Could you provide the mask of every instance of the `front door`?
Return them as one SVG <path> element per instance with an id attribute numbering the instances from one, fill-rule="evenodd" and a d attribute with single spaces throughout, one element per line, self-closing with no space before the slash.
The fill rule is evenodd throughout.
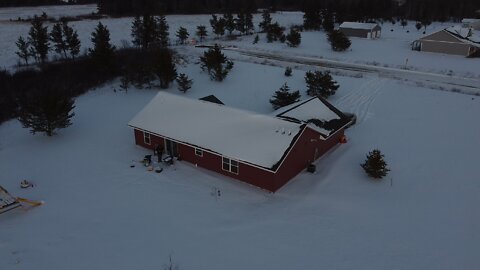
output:
<path id="1" fill-rule="evenodd" d="M 173 141 L 166 139 L 165 138 L 166 152 L 167 154 L 171 156 L 176 157 L 178 156 L 177 143 Z"/>

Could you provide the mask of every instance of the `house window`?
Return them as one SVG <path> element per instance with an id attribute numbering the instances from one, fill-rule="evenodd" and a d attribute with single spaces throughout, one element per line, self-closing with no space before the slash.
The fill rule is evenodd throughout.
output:
<path id="1" fill-rule="evenodd" d="M 152 144 L 151 143 L 151 141 L 150 134 L 146 132 L 144 132 L 144 143 L 148 145 Z"/>
<path id="2" fill-rule="evenodd" d="M 230 173 L 238 174 L 239 172 L 239 165 L 238 161 L 233 160 L 228 158 L 222 157 L 222 169 L 225 171 L 232 172 Z"/>
<path id="3" fill-rule="evenodd" d="M 195 148 L 195 155 L 201 157 L 203 157 L 203 150 L 199 149 L 200 148 Z"/>

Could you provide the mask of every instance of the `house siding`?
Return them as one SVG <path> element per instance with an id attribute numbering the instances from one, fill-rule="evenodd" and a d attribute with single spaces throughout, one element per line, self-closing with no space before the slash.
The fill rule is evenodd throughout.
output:
<path id="1" fill-rule="evenodd" d="M 216 172 L 222 175 L 274 192 L 283 186 L 307 167 L 311 163 L 323 155 L 339 142 L 344 133 L 343 129 L 340 130 L 326 140 L 321 140 L 318 132 L 306 127 L 304 131 L 292 147 L 276 172 L 264 169 L 239 161 L 239 173 L 235 174 L 222 169 L 222 155 L 203 150 L 203 156 L 201 157 L 195 154 L 196 147 L 183 143 L 177 142 L 178 157 L 183 160 L 205 169 Z M 137 145 L 153 150 L 158 145 L 164 147 L 164 137 L 151 134 L 151 144 L 149 145 L 144 143 L 144 138 L 143 131 L 134 128 L 135 140 Z M 317 153 L 315 156 L 315 149 L 317 149 Z"/>
<path id="2" fill-rule="evenodd" d="M 468 44 L 462 43 L 453 43 L 433 41 L 422 40 L 421 43 L 421 49 L 422 51 L 438 53 L 451 54 L 456 55 L 467 56 L 470 54 L 472 46 Z"/>
<path id="3" fill-rule="evenodd" d="M 378 25 L 371 30 L 367 29 L 363 29 L 343 28 L 338 29 L 345 34 L 347 36 L 353 37 L 368 38 L 374 38 L 372 39 L 379 38 L 381 35 L 381 29 Z"/>
<path id="4" fill-rule="evenodd" d="M 302 171 L 307 168 L 308 165 L 319 158 L 340 142 L 340 138 L 344 135 L 344 130 L 342 129 L 337 132 L 326 140 L 321 140 L 319 133 L 309 128 L 307 128 L 292 149 L 280 167 L 276 174 L 275 182 L 276 190 L 286 184 L 289 180 L 297 175 Z M 318 150 L 315 156 L 315 149 L 316 149 Z"/>

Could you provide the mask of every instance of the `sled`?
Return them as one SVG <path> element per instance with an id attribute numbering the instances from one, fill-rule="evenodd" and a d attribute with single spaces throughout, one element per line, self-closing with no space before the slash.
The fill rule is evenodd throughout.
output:
<path id="1" fill-rule="evenodd" d="M 22 204 L 26 204 L 30 206 L 29 207 L 24 209 L 28 210 L 28 209 L 42 205 L 44 203 L 41 201 L 37 201 L 29 200 L 24 198 L 14 197 L 13 196 L 9 194 L 7 190 L 0 186 L 0 214 L 4 213 L 17 208 L 20 207 L 25 206 Z"/>

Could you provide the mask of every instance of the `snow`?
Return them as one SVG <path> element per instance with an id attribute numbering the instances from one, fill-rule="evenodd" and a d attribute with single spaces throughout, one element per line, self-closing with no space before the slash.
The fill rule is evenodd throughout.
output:
<path id="1" fill-rule="evenodd" d="M 257 165 L 266 168 L 271 168 L 280 161 L 284 154 L 292 143 L 297 134 L 301 131 L 301 125 L 265 115 L 258 114 L 224 106 L 205 101 L 196 100 L 166 93 L 159 92 L 153 100 L 130 121 L 129 125 L 156 134 L 218 153 L 224 156 Z"/>
<path id="2" fill-rule="evenodd" d="M 306 101 L 300 101 L 296 103 L 286 107 L 280 109 L 276 112 L 279 117 L 286 117 L 291 119 L 295 119 L 305 123 L 312 119 L 316 119 L 324 122 L 328 122 L 335 119 L 341 119 L 341 117 L 324 104 L 319 98 L 312 98 Z M 311 127 L 319 132 L 324 135 L 328 136 L 337 130 L 328 130 L 324 129 L 312 124 L 310 124 Z"/>
<path id="3" fill-rule="evenodd" d="M 331 72 L 341 88 L 328 100 L 339 109 L 357 114 L 357 124 L 347 130 L 348 143 L 337 147 L 316 162 L 317 172 L 313 174 L 303 172 L 274 195 L 245 184 L 183 162 L 168 166 L 159 174 L 147 171 L 137 162 L 152 151 L 135 146 L 132 130 L 126 124 L 156 96 L 157 89 L 130 90 L 126 93 L 117 91 L 119 82 L 113 82 L 77 98 L 73 125 L 51 138 L 40 135 L 32 135 L 15 120 L 0 124 L 0 185 L 16 196 L 45 201 L 45 205 L 26 211 L 19 209 L 0 215 L 0 270 L 93 269 L 162 269 L 170 255 L 181 269 L 337 269 L 409 270 L 418 269 L 479 269 L 480 233 L 478 163 L 480 126 L 476 124 L 480 109 L 480 97 L 450 92 L 451 88 L 440 82 L 445 91 L 429 90 L 428 85 L 375 72 L 355 71 L 361 76 Z M 307 56 L 354 63 L 378 62 L 379 66 L 397 67 L 409 58 L 409 68 L 442 74 L 451 70 L 459 84 L 463 83 L 461 76 L 478 78 L 480 62 L 476 59 L 409 51 L 409 42 L 422 36 L 410 21 L 405 30 L 397 25 L 391 27 L 395 32 L 385 31 L 379 41 L 353 39 L 352 52 L 337 53 L 330 50 L 322 32 L 303 32 L 301 48 L 292 49 L 278 43 L 268 44 L 262 39 L 256 46 L 250 44 L 254 37 L 245 37 L 230 43 L 245 48 L 253 48 L 286 56 Z M 270 60 L 228 52 L 229 57 L 235 58 L 235 65 L 224 83 L 212 82 L 196 63 L 201 50 L 181 46 L 177 49 L 188 61 L 177 69 L 194 80 L 193 87 L 184 96 L 193 100 L 213 93 L 228 106 L 263 114 L 273 112 L 268 100 L 284 82 L 305 94 L 304 72 L 315 67 L 296 63 L 282 63 L 293 67 L 293 77 L 284 77 L 284 66 L 275 67 Z M 13 43 L 17 36 L 28 32 L 28 24 L 0 24 L 0 64 L 9 68 L 16 63 Z M 386 179 L 377 183 L 366 176 L 359 165 L 373 148 L 380 148 L 392 170 Z M 123 39 L 129 40 L 130 19 L 106 19 L 116 46 Z M 190 21 L 189 30 L 199 23 L 208 24 L 208 16 L 167 16 L 172 28 Z M 75 25 L 85 41 L 97 21 L 81 21 Z M 282 25 L 301 22 L 301 13 L 282 13 Z M 18 184 L 23 178 L 35 183 L 35 188 L 21 189 Z M 447 26 L 435 23 L 427 29 L 429 33 Z M 173 87 L 166 92 L 184 95 Z M 169 113 L 172 117 L 181 110 L 177 109 Z"/>
<path id="4" fill-rule="evenodd" d="M 359 29 L 367 30 L 371 30 L 375 27 L 379 25 L 375 23 L 368 23 L 350 22 L 343 22 L 340 26 L 340 28 Z"/>

